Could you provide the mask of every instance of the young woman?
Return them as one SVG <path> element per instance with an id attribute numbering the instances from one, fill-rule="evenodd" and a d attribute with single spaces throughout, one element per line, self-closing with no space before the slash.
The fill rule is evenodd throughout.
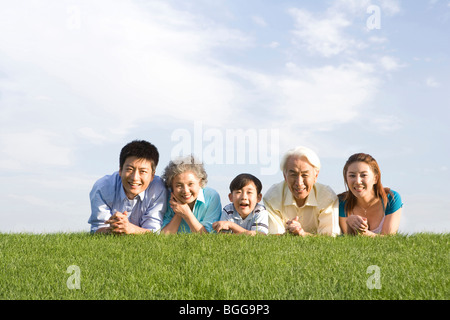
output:
<path id="1" fill-rule="evenodd" d="M 169 189 L 170 195 L 168 199 L 168 208 L 164 217 L 163 226 L 161 232 L 169 234 L 194 232 L 199 233 L 211 232 L 213 223 L 219 220 L 222 210 L 219 194 L 213 189 L 206 187 L 207 177 L 203 164 L 197 162 L 193 156 L 190 156 L 170 162 L 166 168 L 162 177 Z"/>
<path id="2" fill-rule="evenodd" d="M 343 234 L 371 236 L 394 234 L 398 231 L 403 203 L 399 194 L 393 190 L 388 188 L 384 188 L 381 182 L 381 172 L 377 162 L 372 156 L 363 153 L 359 153 L 351 156 L 347 161 L 344 167 L 343 173 L 347 191 L 339 195 L 339 223 Z"/>

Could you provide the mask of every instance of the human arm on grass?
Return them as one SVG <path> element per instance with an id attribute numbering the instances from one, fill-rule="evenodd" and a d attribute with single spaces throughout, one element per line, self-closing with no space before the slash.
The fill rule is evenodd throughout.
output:
<path id="1" fill-rule="evenodd" d="M 385 216 L 384 222 L 380 233 L 375 233 L 369 230 L 365 230 L 365 231 L 360 233 L 361 235 L 366 236 L 374 237 L 378 236 L 391 235 L 396 234 L 398 231 L 399 226 L 400 222 L 401 214 L 402 209 L 398 209 L 397 211 L 391 214 Z"/>
<path id="2" fill-rule="evenodd" d="M 222 208 L 219 194 L 213 189 L 209 188 L 205 188 L 201 191 L 203 192 L 204 203 L 200 202 L 195 215 L 200 223 L 204 228 L 208 232 L 212 232 L 213 228 L 212 226 L 214 222 L 219 221 L 222 212 Z"/>
<path id="3" fill-rule="evenodd" d="M 328 195 L 327 199 L 328 199 L 319 211 L 317 219 L 318 219 L 318 223 L 317 232 L 318 235 L 325 235 L 336 236 L 340 234 L 341 232 L 339 224 L 339 200 L 332 189 L 328 187 L 327 190 Z"/>
<path id="4" fill-rule="evenodd" d="M 285 225 L 283 222 L 281 211 L 277 209 L 272 206 L 272 199 L 268 199 L 266 198 L 267 194 L 266 195 L 263 199 L 264 205 L 268 213 L 268 234 L 273 234 L 280 235 L 285 233 L 286 231 Z"/>
<path id="5" fill-rule="evenodd" d="M 380 233 L 375 233 L 369 230 L 367 219 L 364 217 L 356 215 L 351 215 L 348 217 L 342 217 L 345 215 L 343 203 L 340 206 L 340 220 L 341 228 L 348 234 L 359 234 L 365 236 L 372 236 L 370 237 L 395 234 L 398 232 L 403 204 L 400 196 L 396 191 L 391 190 L 388 196 L 388 202 L 385 211 L 384 221 Z"/>
<path id="6" fill-rule="evenodd" d="M 402 211 L 403 203 L 400 194 L 394 190 L 390 190 L 388 197 L 388 202 L 385 210 L 385 214 L 386 214 L 384 223 L 380 235 L 386 235 L 395 234 L 398 232 Z"/>
<path id="7" fill-rule="evenodd" d="M 348 215 L 345 209 L 345 202 L 341 199 L 339 202 L 339 224 L 342 234 L 357 235 L 363 232 L 368 231 L 368 225 L 367 218 L 357 215 Z"/>
<path id="8" fill-rule="evenodd" d="M 305 236 L 312 235 L 312 234 L 305 231 L 304 230 L 301 225 L 302 224 L 298 221 L 299 219 L 297 215 L 295 218 L 287 221 L 286 224 L 286 229 L 289 233 L 300 236 Z"/>
<path id="9" fill-rule="evenodd" d="M 188 204 L 185 204 L 178 200 L 172 192 L 169 202 L 169 205 L 173 214 L 171 218 L 170 215 L 172 213 L 168 209 L 168 214 L 169 216 L 165 218 L 165 220 L 170 219 L 170 220 L 163 228 L 160 232 L 167 234 L 173 234 L 177 233 L 183 218 L 190 228 L 191 232 L 198 233 L 206 233 L 208 232 L 204 226 L 200 223 L 193 213 L 191 209 Z"/>
<path id="10" fill-rule="evenodd" d="M 113 204 L 109 196 L 108 192 L 104 193 L 101 187 L 101 182 L 97 181 L 90 193 L 89 198 L 90 196 L 91 214 L 88 223 L 91 224 L 91 233 L 110 233 L 111 229 L 110 225 L 105 222 L 112 217 L 112 208 Z"/>
<path id="11" fill-rule="evenodd" d="M 148 189 L 149 191 L 145 198 L 145 210 L 144 214 L 140 217 L 138 226 L 149 231 L 159 233 L 163 224 L 164 216 L 167 210 L 167 204 L 168 192 L 163 181 L 159 177 L 155 176 Z"/>
<path id="12" fill-rule="evenodd" d="M 186 204 L 182 204 L 176 201 L 171 201 L 170 205 L 171 205 L 172 210 L 176 213 L 174 214 L 177 215 L 181 217 L 188 225 L 192 233 L 209 233 L 206 229 L 199 221 L 195 216 L 192 211 L 190 207 Z"/>
<path id="13" fill-rule="evenodd" d="M 343 233 L 353 235 L 367 233 L 369 228 L 367 218 L 363 217 L 359 215 L 350 215 L 350 216 L 343 218 L 345 217 L 340 217 L 340 224 L 343 231 Z"/>
<path id="14" fill-rule="evenodd" d="M 183 218 L 181 214 L 177 213 L 182 209 L 191 211 L 189 207 L 186 203 L 184 206 L 181 202 L 177 201 L 175 195 L 172 193 L 169 200 L 169 207 L 165 215 L 164 220 L 163 227 L 160 233 L 167 234 L 175 234 L 177 233 Z"/>
<path id="15" fill-rule="evenodd" d="M 108 219 L 106 223 L 110 224 L 109 230 L 104 231 L 107 233 L 120 234 L 140 234 L 147 233 L 152 231 L 145 228 L 142 228 L 128 221 L 128 212 L 124 211 L 126 212 L 120 213 L 122 212 L 117 212 Z"/>
<path id="16" fill-rule="evenodd" d="M 398 232 L 400 221 L 402 210 L 401 208 L 395 212 L 386 216 L 385 219 L 381 232 L 381 235 L 388 235 L 395 234 Z"/>
<path id="17" fill-rule="evenodd" d="M 220 232 L 222 230 L 229 230 L 233 232 L 235 234 L 240 234 L 255 235 L 259 233 L 263 234 L 265 233 L 260 232 L 255 231 L 257 230 L 248 230 L 231 221 L 216 221 L 218 222 L 214 222 L 212 226 L 213 228 L 216 232 Z"/>
<path id="18" fill-rule="evenodd" d="M 123 186 L 119 175 L 116 171 L 114 174 L 106 176 L 96 181 L 89 195 L 91 208 L 91 215 L 88 221 L 91 225 L 91 233 L 118 233 L 123 234 L 148 232 L 148 230 L 141 228 L 141 224 L 137 225 L 130 223 L 128 219 L 129 213 L 124 211 L 121 200 L 124 195 Z M 151 187 L 152 185 L 157 189 L 165 190 L 164 186 L 160 189 L 158 184 L 152 182 Z M 158 200 L 153 201 L 153 197 L 150 203 L 151 205 L 155 204 L 155 208 L 157 208 Z M 153 216 L 153 211 L 149 213 Z M 160 228 L 160 220 L 158 229 Z"/>

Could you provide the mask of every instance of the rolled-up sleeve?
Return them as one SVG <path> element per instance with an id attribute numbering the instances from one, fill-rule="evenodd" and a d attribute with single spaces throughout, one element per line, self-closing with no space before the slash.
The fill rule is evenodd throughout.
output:
<path id="1" fill-rule="evenodd" d="M 263 198 L 263 202 L 266 209 L 268 213 L 268 234 L 284 234 L 286 231 L 284 223 L 282 217 L 281 207 L 282 195 L 282 184 L 276 184 L 271 187 Z"/>
<path id="2" fill-rule="evenodd" d="M 111 211 L 111 207 L 107 203 L 102 195 L 101 190 L 94 185 L 93 189 L 90 193 L 91 215 L 88 221 L 89 224 L 91 224 L 91 233 L 95 233 L 99 228 L 106 227 L 109 225 L 104 223 L 104 222 L 110 218 L 112 214 Z"/>

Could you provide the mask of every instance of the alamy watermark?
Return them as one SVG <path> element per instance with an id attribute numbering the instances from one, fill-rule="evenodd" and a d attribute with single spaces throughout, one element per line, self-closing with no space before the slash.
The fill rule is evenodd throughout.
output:
<path id="1" fill-rule="evenodd" d="M 375 265 L 372 265 L 367 268 L 366 273 L 372 275 L 367 279 L 366 284 L 367 288 L 371 290 L 375 289 L 379 289 L 378 290 L 382 288 L 381 281 L 381 270 L 379 266 Z"/>
<path id="2" fill-rule="evenodd" d="M 381 9 L 379 6 L 375 5 L 370 5 L 367 9 L 367 14 L 371 14 L 366 21 L 366 25 L 369 30 L 380 29 L 381 29 Z"/>
<path id="3" fill-rule="evenodd" d="M 279 129 L 224 129 L 212 128 L 204 129 L 201 120 L 194 123 L 193 133 L 186 129 L 180 128 L 173 131 L 171 137 L 171 141 L 177 143 L 172 147 L 171 154 L 171 159 L 174 160 L 178 157 L 194 154 L 198 162 L 206 164 L 230 165 L 235 164 L 239 164 L 260 165 L 260 175 L 271 175 L 276 174 L 279 170 Z"/>
<path id="4" fill-rule="evenodd" d="M 66 282 L 67 288 L 71 290 L 76 289 L 81 289 L 81 270 L 79 266 L 75 265 L 71 265 L 67 268 L 66 273 L 72 274 L 70 275 Z"/>

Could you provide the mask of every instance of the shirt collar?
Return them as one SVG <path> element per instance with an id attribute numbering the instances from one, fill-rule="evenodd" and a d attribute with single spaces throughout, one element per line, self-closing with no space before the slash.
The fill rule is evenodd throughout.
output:
<path id="1" fill-rule="evenodd" d="M 288 206 L 292 205 L 298 207 L 298 206 L 289 188 L 285 182 L 285 197 L 284 206 Z M 318 206 L 317 199 L 315 195 L 315 186 L 313 186 L 306 200 L 305 204 L 301 207 L 298 208 L 302 208 L 306 206 Z"/>
<path id="2" fill-rule="evenodd" d="M 205 199 L 204 195 L 203 188 L 201 188 L 198 195 L 196 200 L 198 201 L 202 201 L 200 202 L 205 203 Z"/>

